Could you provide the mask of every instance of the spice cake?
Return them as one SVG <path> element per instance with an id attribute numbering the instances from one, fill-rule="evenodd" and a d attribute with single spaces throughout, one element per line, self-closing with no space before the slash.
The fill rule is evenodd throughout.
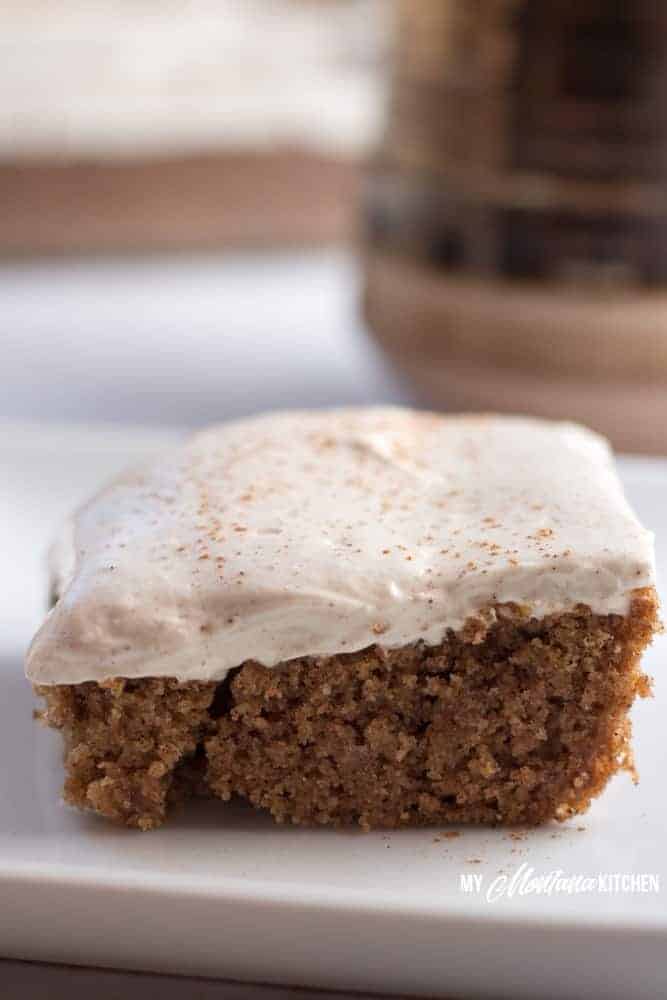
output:
<path id="1" fill-rule="evenodd" d="M 80 509 L 53 548 L 52 583 L 56 601 L 27 654 L 27 675 L 45 701 L 44 719 L 65 734 L 66 801 L 142 830 L 160 825 L 174 802 L 193 794 L 245 797 L 281 822 L 389 827 L 436 822 L 537 823 L 583 811 L 618 769 L 632 767 L 628 709 L 650 689 L 639 660 L 658 624 L 651 535 L 641 527 L 625 500 L 605 441 L 582 427 L 515 417 L 450 417 L 391 408 L 270 414 L 205 430 L 146 467 L 127 472 Z"/>

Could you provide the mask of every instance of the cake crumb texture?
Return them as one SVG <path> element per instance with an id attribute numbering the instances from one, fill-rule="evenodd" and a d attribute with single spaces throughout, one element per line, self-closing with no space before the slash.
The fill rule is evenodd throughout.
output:
<path id="1" fill-rule="evenodd" d="M 65 738 L 65 800 L 72 805 L 90 809 L 109 819 L 146 830 L 161 824 L 171 803 L 196 791 L 200 773 L 197 763 L 197 748 L 211 725 L 209 710 L 215 693 L 215 684 L 190 682 L 186 684 L 160 678 L 136 682 L 119 679 L 100 684 L 93 682 L 38 689 L 45 699 L 47 707 L 42 717 L 51 725 L 63 730 Z"/>
<path id="2" fill-rule="evenodd" d="M 249 661 L 219 683 L 142 679 L 40 687 L 46 722 L 65 732 L 66 801 L 132 827 L 147 829 L 160 825 L 174 803 L 195 794 L 245 798 L 281 823 L 359 825 L 364 829 L 445 823 L 538 823 L 582 813 L 618 769 L 632 769 L 628 712 L 636 696 L 647 696 L 651 687 L 638 662 L 657 625 L 657 599 L 652 588 L 636 591 L 629 616 L 595 615 L 586 606 L 539 620 L 526 617 L 518 607 L 495 607 L 482 631 L 469 627 L 433 646 L 418 643 L 388 651 L 378 646 L 345 655 L 291 660 L 271 670 Z"/>

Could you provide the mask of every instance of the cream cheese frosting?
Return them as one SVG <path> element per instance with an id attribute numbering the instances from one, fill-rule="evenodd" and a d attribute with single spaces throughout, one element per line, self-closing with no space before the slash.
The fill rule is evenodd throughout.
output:
<path id="1" fill-rule="evenodd" d="M 606 441 L 580 426 L 514 417 L 451 417 L 394 408 L 273 413 L 204 430 L 148 466 L 125 473 L 78 511 L 53 548 L 53 576 L 59 599 L 31 644 L 27 660 L 27 676 L 39 684 L 74 683 L 116 677 L 170 676 L 183 680 L 219 680 L 247 659 L 270 667 L 294 657 L 352 652 L 376 643 L 391 649 L 420 639 L 431 645 L 493 605 L 516 601 L 538 618 L 585 604 L 598 614 L 627 614 L 634 590 L 654 585 L 653 541 L 626 503 Z"/>

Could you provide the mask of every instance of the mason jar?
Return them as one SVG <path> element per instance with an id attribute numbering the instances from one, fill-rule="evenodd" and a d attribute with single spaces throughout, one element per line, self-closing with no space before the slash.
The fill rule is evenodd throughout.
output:
<path id="1" fill-rule="evenodd" d="M 372 332 L 428 404 L 451 409 L 491 409 L 579 419 L 609 434 L 620 448 L 667 452 L 667 6 L 646 0 L 620 5 L 598 0 L 399 0 L 395 49 L 386 133 L 368 180 L 365 202 L 365 314 Z"/>

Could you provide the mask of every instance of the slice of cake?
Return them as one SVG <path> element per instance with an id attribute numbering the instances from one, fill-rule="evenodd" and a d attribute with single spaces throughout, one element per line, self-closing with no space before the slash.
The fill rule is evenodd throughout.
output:
<path id="1" fill-rule="evenodd" d="M 161 824 L 172 802 L 192 794 L 241 795 L 282 821 L 388 827 L 436 822 L 535 823 L 583 812 L 617 770 L 632 767 L 628 713 L 635 697 L 650 690 L 639 660 L 658 625 L 651 535 L 641 527 L 624 499 L 606 442 L 581 427 L 520 418 L 454 417 L 384 408 L 271 414 L 206 430 L 147 468 L 129 471 L 80 509 L 54 548 L 52 583 L 57 600 L 28 653 L 27 674 L 47 703 L 43 717 L 66 737 L 66 801 L 143 830 Z"/>

